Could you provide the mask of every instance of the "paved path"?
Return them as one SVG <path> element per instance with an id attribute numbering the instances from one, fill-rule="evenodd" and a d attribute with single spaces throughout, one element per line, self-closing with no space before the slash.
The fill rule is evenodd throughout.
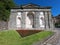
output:
<path id="1" fill-rule="evenodd" d="M 55 28 L 55 30 L 60 30 L 60 28 Z"/>
<path id="2" fill-rule="evenodd" d="M 60 45 L 60 28 L 55 28 L 55 32 L 57 32 L 56 36 L 57 34 L 58 36 L 57 35 L 58 40 L 57 38 L 57 44 L 55 45 Z"/>
<path id="3" fill-rule="evenodd" d="M 55 28 L 55 30 L 51 30 L 56 33 L 50 38 L 43 43 L 42 43 L 39 42 L 33 45 L 60 45 L 60 28 Z"/>
<path id="4" fill-rule="evenodd" d="M 59 36 L 59 40 L 57 44 L 55 45 L 60 45 L 60 34 Z M 59 30 L 59 35 L 60 33 L 60 28 L 56 28 L 56 30 Z"/>
<path id="5" fill-rule="evenodd" d="M 56 29 L 51 31 L 57 32 L 51 37 L 51 38 L 44 42 L 45 45 L 60 45 L 60 28 L 54 28 Z"/>
<path id="6" fill-rule="evenodd" d="M 60 45 L 60 39 L 59 42 L 58 41 L 57 45 Z"/>

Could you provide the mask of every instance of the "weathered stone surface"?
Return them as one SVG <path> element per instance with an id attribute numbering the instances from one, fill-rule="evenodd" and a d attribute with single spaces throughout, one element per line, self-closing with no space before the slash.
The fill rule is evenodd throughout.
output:
<path id="1" fill-rule="evenodd" d="M 26 29 L 26 27 L 32 27 L 32 29 L 47 29 L 48 30 L 48 29 L 53 29 L 55 27 L 53 26 L 53 20 L 52 20 L 52 16 L 51 16 L 51 8 L 50 7 L 41 7 L 41 6 L 38 6 L 36 7 L 36 5 L 33 4 L 30 4 L 23 6 L 24 8 L 21 7 L 21 8 L 13 8 L 11 10 L 10 18 L 9 21 L 7 25 L 8 25 L 8 29 L 15 29 L 15 30 L 18 29 L 18 27 L 17 27 L 17 22 L 20 23 L 17 21 L 18 19 L 17 19 L 17 16 L 19 11 L 21 14 L 20 15 L 21 15 L 21 21 L 20 22 L 22 23 L 20 24 L 21 26 L 19 27 L 19 29 Z M 29 13 L 30 12 L 30 15 L 32 15 L 32 13 L 35 13 L 33 14 L 34 15 L 33 18 L 32 17 L 30 17 L 30 20 L 28 19 L 28 20 L 26 20 L 26 17 L 29 18 L 27 15 L 26 12 L 28 12 Z M 29 23 L 28 20 L 31 22 L 31 24 L 26 24 L 26 22 Z M 41 16 L 42 13 L 41 12 L 43 12 L 44 14 L 43 14 L 43 17 Z M 26 25 L 29 25 L 29 26 L 26 26 Z M 39 17 L 41 16 L 42 18 Z M 42 19 L 42 18 L 44 18 Z M 38 8 L 37 8 L 38 7 Z M 41 14 L 40 14 L 41 13 Z M 33 20 L 33 21 L 32 20 Z"/>
<path id="2" fill-rule="evenodd" d="M 40 28 L 39 21 L 39 12 L 35 12 L 34 20 L 35 24 L 35 28 Z"/>
<path id="3" fill-rule="evenodd" d="M 47 12 L 43 12 L 45 13 L 45 19 L 46 29 L 49 29 L 48 20 L 48 16 Z"/>
<path id="4" fill-rule="evenodd" d="M 45 28 L 44 29 L 52 29 L 53 28 L 53 21 L 52 21 L 52 16 L 51 17 L 50 10 L 49 13 L 45 11 L 44 13 L 44 19 L 45 19 L 45 22 L 44 22 Z M 11 28 L 11 29 L 16 29 L 17 27 L 16 27 L 16 16 L 17 16 L 17 12 L 14 11 L 14 12 L 11 12 L 11 15 L 10 15 L 9 26 L 8 27 L 9 27 L 9 30 Z M 34 27 L 35 29 L 43 29 L 42 27 L 41 28 L 39 23 L 39 15 L 40 15 L 40 11 L 37 11 L 37 10 L 34 12 L 35 14 L 34 14 L 34 19 L 33 22 L 34 22 Z M 21 12 L 21 28 L 24 29 L 26 28 L 26 17 L 27 15 L 25 11 L 23 11 Z M 26 10 L 27 12 L 30 12 Z M 48 17 L 48 14 L 49 14 L 49 17 Z M 50 28 L 49 28 L 50 25 Z M 32 11 L 33 12 L 33 11 Z M 28 22 L 28 21 L 27 21 Z"/>
<path id="5" fill-rule="evenodd" d="M 0 21 L 0 30 L 4 30 L 8 29 L 8 22 L 2 21 Z"/>
<path id="6" fill-rule="evenodd" d="M 52 16 L 50 11 L 48 12 L 49 16 L 49 19 L 50 29 L 54 29 L 54 26 Z"/>
<path id="7" fill-rule="evenodd" d="M 38 12 L 47 11 L 51 11 L 51 9 L 11 9 L 11 13 L 12 12 L 16 11 L 14 12 L 26 11 L 24 12 L 29 11 L 40 11 Z"/>
<path id="8" fill-rule="evenodd" d="M 10 17 L 8 24 L 8 29 L 17 29 L 16 24 L 16 20 L 17 12 L 13 12 L 15 13 L 11 12 Z"/>
<path id="9" fill-rule="evenodd" d="M 22 13 L 21 16 L 22 20 L 21 21 L 21 28 L 24 29 L 25 27 L 26 21 L 25 23 L 26 18 L 26 14 L 25 16 L 26 12 L 20 12 Z"/>

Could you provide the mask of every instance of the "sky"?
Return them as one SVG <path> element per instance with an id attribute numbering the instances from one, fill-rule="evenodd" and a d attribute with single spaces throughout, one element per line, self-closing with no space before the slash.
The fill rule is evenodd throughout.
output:
<path id="1" fill-rule="evenodd" d="M 58 16 L 56 15 L 60 14 L 60 0 L 14 0 L 14 3 L 17 5 L 19 5 L 31 3 L 36 4 L 42 6 L 51 6 L 52 7 L 51 10 L 53 16 Z"/>

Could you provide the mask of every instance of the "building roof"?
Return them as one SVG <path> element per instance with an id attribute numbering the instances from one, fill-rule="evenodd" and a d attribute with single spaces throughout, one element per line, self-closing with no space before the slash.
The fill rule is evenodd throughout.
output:
<path id="1" fill-rule="evenodd" d="M 38 5 L 31 3 L 29 3 L 29 4 L 17 6 L 12 8 L 13 9 L 50 9 L 52 7 L 46 6 L 48 7 Z"/>

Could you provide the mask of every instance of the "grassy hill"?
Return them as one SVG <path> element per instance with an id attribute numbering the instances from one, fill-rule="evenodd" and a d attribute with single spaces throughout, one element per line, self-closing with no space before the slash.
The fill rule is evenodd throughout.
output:
<path id="1" fill-rule="evenodd" d="M 30 45 L 35 42 L 36 42 L 45 38 L 48 37 L 48 36 L 53 34 L 53 32 L 49 31 L 43 31 L 29 36 L 23 38 L 16 32 L 18 31 L 12 30 L 8 30 L 4 31 L 0 31 L 0 45 Z"/>

